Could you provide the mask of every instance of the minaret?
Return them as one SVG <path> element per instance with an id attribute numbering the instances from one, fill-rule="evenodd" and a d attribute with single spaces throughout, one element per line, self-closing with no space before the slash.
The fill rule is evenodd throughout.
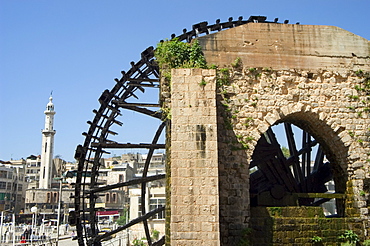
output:
<path id="1" fill-rule="evenodd" d="M 54 110 L 54 105 L 52 101 L 52 96 L 50 96 L 49 101 L 44 112 L 45 114 L 45 127 L 42 131 L 42 139 L 41 162 L 41 166 L 39 176 L 39 189 L 50 189 L 51 187 L 52 170 L 53 160 L 54 138 L 55 132 L 57 131 L 53 130 L 54 116 L 56 112 Z"/>

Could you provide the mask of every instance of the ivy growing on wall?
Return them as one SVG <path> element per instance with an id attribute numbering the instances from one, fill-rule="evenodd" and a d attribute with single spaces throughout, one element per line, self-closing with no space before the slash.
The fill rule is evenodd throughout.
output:
<path id="1" fill-rule="evenodd" d="M 367 113 L 370 112 L 370 72 L 365 72 L 361 70 L 359 70 L 354 73 L 358 76 L 358 77 L 362 79 L 362 80 L 359 84 L 355 86 L 355 88 L 361 96 L 362 95 L 367 97 L 363 100 L 361 100 L 362 108 L 362 110 L 358 111 L 358 114 L 360 117 L 363 112 Z M 359 98 L 356 94 L 355 96 L 348 96 L 353 100 L 359 100 Z"/>

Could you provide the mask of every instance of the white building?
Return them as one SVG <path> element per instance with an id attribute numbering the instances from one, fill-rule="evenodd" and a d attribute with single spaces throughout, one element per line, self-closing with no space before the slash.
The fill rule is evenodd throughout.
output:
<path id="1" fill-rule="evenodd" d="M 154 153 L 150 161 L 150 165 L 148 171 L 149 172 L 155 174 L 165 173 L 165 167 L 166 155 L 163 153 Z M 140 160 L 138 164 L 138 168 L 137 173 L 140 174 L 143 172 L 144 166 L 147 159 L 147 154 L 144 154 Z"/>
<path id="2" fill-rule="evenodd" d="M 114 156 L 109 158 L 105 158 L 101 160 L 102 164 L 107 168 L 111 168 L 115 166 L 116 165 L 123 164 L 127 164 L 131 166 L 136 173 L 139 163 L 143 163 L 143 157 L 141 154 L 137 153 L 126 153 L 128 154 L 123 154 L 119 156 Z"/>
<path id="3" fill-rule="evenodd" d="M 38 186 L 40 169 L 41 165 L 41 157 L 40 155 L 36 156 L 34 155 L 30 155 L 30 156 L 26 158 L 26 180 L 29 184 L 28 183 L 29 187 L 27 188 L 33 188 L 31 187 L 37 188 Z"/>
<path id="4" fill-rule="evenodd" d="M 145 206 L 145 211 L 148 212 L 155 209 L 159 207 L 164 207 L 166 202 L 165 187 L 150 187 L 148 186 L 146 191 Z M 141 188 L 133 188 L 129 190 L 130 202 L 130 220 L 134 219 L 142 215 Z M 150 231 L 156 230 L 160 232 L 159 239 L 163 236 L 165 232 L 165 211 L 164 211 L 148 219 L 148 223 Z M 131 227 L 130 228 L 131 232 L 130 233 L 132 238 L 141 238 L 145 237 L 144 228 L 142 222 Z"/>
<path id="5" fill-rule="evenodd" d="M 0 211 L 9 211 L 13 212 L 18 213 L 24 208 L 25 196 L 25 172 L 24 163 L 14 165 L 10 162 L 1 162 L 0 167 Z"/>

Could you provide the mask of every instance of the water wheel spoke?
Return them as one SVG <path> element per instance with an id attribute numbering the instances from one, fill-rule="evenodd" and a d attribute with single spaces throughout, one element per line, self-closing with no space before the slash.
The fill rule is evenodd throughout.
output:
<path id="1" fill-rule="evenodd" d="M 300 189 L 302 189 L 301 184 L 302 186 L 303 177 L 303 173 L 301 167 L 297 149 L 296 145 L 293 131 L 290 123 L 284 123 L 285 130 L 289 148 L 290 154 L 293 159 L 292 165 L 293 169 L 294 176 L 296 180 L 296 182 L 300 185 Z"/>
<path id="2" fill-rule="evenodd" d="M 322 146 L 319 146 L 315 160 L 314 164 L 313 171 L 317 171 L 324 163 L 323 164 L 324 160 L 324 153 L 321 147 Z"/>

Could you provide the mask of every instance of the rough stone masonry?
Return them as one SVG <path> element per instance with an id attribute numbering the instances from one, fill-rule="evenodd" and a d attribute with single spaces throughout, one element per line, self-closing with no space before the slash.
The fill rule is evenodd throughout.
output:
<path id="1" fill-rule="evenodd" d="M 200 44 L 203 48 L 208 64 L 215 64 L 219 68 L 228 67 L 230 74 L 230 85 L 217 86 L 216 70 L 186 69 L 173 70 L 170 91 L 171 128 L 170 135 L 170 203 L 169 240 L 172 245 L 236 245 L 242 238 L 242 230 L 250 226 L 249 172 L 248 168 L 255 145 L 260 137 L 270 126 L 282 122 L 290 122 L 309 132 L 323 145 L 328 159 L 335 165 L 335 179 L 338 190 L 346 194 L 346 207 L 345 216 L 358 218 L 363 226 L 363 238 L 369 238 L 369 191 L 366 183 L 370 178 L 369 156 L 370 152 L 369 144 L 370 124 L 369 114 L 365 111 L 367 96 L 355 89 L 362 81 L 359 71 L 370 72 L 370 46 L 369 41 L 337 27 L 326 26 L 295 25 L 268 23 L 249 23 L 241 26 L 198 38 Z M 241 136 L 247 144 L 246 148 L 236 149 L 231 146 L 237 135 Z M 228 121 L 232 128 L 225 127 L 225 103 L 232 115 Z M 241 62 L 236 66 L 231 66 L 237 59 Z"/>

